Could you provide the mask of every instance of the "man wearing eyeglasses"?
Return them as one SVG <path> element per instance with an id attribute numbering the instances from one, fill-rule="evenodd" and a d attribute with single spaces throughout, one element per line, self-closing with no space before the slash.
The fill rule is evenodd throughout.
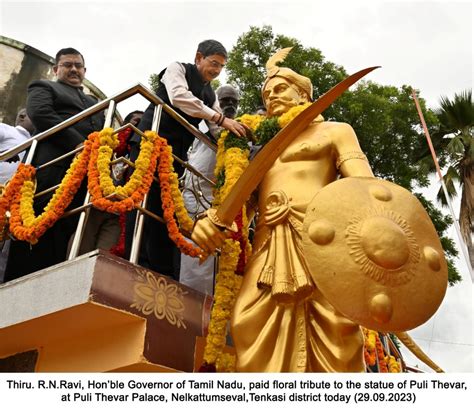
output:
<path id="1" fill-rule="evenodd" d="M 174 62 L 168 65 L 159 75 L 160 85 L 156 91 L 157 95 L 190 123 L 197 128 L 203 119 L 208 125 L 211 134 L 215 135 L 220 127 L 230 130 L 239 136 L 245 135 L 245 129 L 241 124 L 224 116 L 210 82 L 219 76 L 227 60 L 227 51 L 221 43 L 215 40 L 205 40 L 199 44 L 195 56 L 194 63 L 186 63 Z M 179 254 L 167 234 L 166 226 L 146 216 L 139 260 L 139 264 L 153 270 L 178 279 L 179 275 Z M 159 128 L 159 134 L 167 139 L 175 155 L 184 160 L 187 160 L 187 152 L 195 137 L 168 114 L 163 111 Z M 149 193 L 147 208 L 162 217 L 160 188 L 154 183 Z M 138 127 L 142 130 L 151 129 L 154 107 L 152 103 L 145 112 Z M 135 216 L 133 212 L 128 218 L 127 225 L 127 252 L 129 252 L 132 238 Z M 131 156 L 132 160 L 137 157 L 140 137 L 136 135 L 132 140 L 132 147 Z M 180 177 L 184 170 L 180 165 L 175 164 L 175 169 Z"/>
<path id="2" fill-rule="evenodd" d="M 97 103 L 97 98 L 84 94 L 82 85 L 86 71 L 84 58 L 80 52 L 73 48 L 60 49 L 56 56 L 56 64 L 52 67 L 58 81 L 40 80 L 33 81 L 28 87 L 27 112 L 34 125 L 36 134 L 47 130 Z M 60 220 L 41 237 L 36 246 L 22 241 L 12 241 L 5 279 L 7 281 L 50 266 L 65 260 L 69 239 L 75 229 L 78 217 L 72 216 Z M 98 113 L 83 120 L 38 143 L 33 162 L 35 168 L 79 147 L 91 132 L 99 130 L 103 127 L 104 119 L 103 113 Z M 37 172 L 37 193 L 60 183 L 72 161 L 71 156 Z M 52 194 L 48 193 L 35 199 L 35 214 L 40 214 L 50 199 Z M 85 196 L 86 188 L 84 183 L 69 208 L 81 205 Z"/>

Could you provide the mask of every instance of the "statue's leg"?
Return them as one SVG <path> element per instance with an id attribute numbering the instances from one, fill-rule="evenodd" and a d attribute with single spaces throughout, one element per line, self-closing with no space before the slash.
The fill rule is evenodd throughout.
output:
<path id="1" fill-rule="evenodd" d="M 233 338 L 237 354 L 237 370 L 241 372 L 300 372 L 306 370 L 306 356 L 304 314 L 304 304 L 297 306 L 293 304 L 284 305 L 276 303 L 272 298 L 270 290 L 257 288 L 257 280 L 265 259 L 266 252 L 262 251 L 259 255 L 252 259 L 247 268 L 243 283 L 234 309 L 231 326 Z"/>
<path id="2" fill-rule="evenodd" d="M 317 288 L 310 299 L 306 303 L 307 330 L 308 342 L 308 367 L 311 372 L 365 372 L 365 366 L 363 358 L 363 349 L 364 343 L 363 336 L 360 326 L 342 316 L 325 298 Z"/>

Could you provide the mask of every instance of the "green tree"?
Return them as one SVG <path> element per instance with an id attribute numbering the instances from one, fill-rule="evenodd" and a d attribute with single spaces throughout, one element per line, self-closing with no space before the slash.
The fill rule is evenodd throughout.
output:
<path id="1" fill-rule="evenodd" d="M 454 95 L 452 100 L 447 97 L 440 97 L 440 108 L 436 111 L 439 121 L 438 130 L 432 135 L 435 148 L 440 157 L 440 165 L 447 167 L 444 180 L 450 198 L 457 196 L 457 184 L 461 192 L 461 198 L 459 220 L 462 237 L 468 248 L 471 264 L 474 268 L 474 251 L 472 239 L 472 234 L 474 230 L 474 125 L 474 104 L 472 100 L 472 89 Z M 441 187 L 438 193 L 438 200 L 444 205 L 448 205 Z"/>
<path id="2" fill-rule="evenodd" d="M 159 77 L 159 75 L 160 74 L 154 73 L 149 76 L 149 86 L 151 90 L 155 92 L 158 88 L 160 83 Z"/>
<path id="3" fill-rule="evenodd" d="M 420 147 L 426 143 L 423 135 L 415 105 L 411 97 L 412 88 L 408 86 L 397 87 L 380 85 L 374 82 L 362 81 L 357 84 L 354 89 L 343 94 L 324 114 L 325 120 L 335 120 L 349 123 L 353 127 L 368 158 L 376 176 L 392 181 L 410 190 L 417 186 L 426 186 L 429 182 L 428 177 L 429 171 L 418 163 Z M 261 90 L 265 77 L 265 64 L 271 55 L 278 49 L 293 46 L 293 50 L 281 65 L 288 67 L 310 78 L 313 84 L 313 94 L 316 99 L 348 75 L 345 69 L 341 66 L 326 60 L 321 51 L 315 48 L 305 48 L 298 40 L 282 35 L 274 35 L 271 26 L 253 27 L 239 37 L 235 47 L 230 51 L 226 70 L 229 82 L 239 86 L 241 93 L 241 111 L 251 113 L 261 104 Z M 451 221 L 450 216 L 445 216 L 425 199 L 420 199 L 430 215 L 440 236 L 449 263 L 449 278 L 451 283 L 458 281 L 460 277 L 454 266 L 454 258 L 457 254 L 452 240 L 444 236 Z M 433 111 L 427 109 L 424 100 L 420 99 L 427 123 L 434 126 L 438 121 Z"/>
<path id="4" fill-rule="evenodd" d="M 313 96 L 318 97 L 347 76 L 343 68 L 325 60 L 321 52 L 314 48 L 304 48 L 298 40 L 282 35 L 274 35 L 271 26 L 263 26 L 262 28 L 251 27 L 249 31 L 238 38 L 236 45 L 229 53 L 229 57 L 226 66 L 226 71 L 229 82 L 238 86 L 242 93 L 240 103 L 241 112 L 252 113 L 258 106 L 262 105 L 261 90 L 265 77 L 265 64 L 271 55 L 278 49 L 293 46 L 293 50 L 285 60 L 285 64 L 297 72 L 310 78 L 313 83 Z"/>
<path id="5" fill-rule="evenodd" d="M 419 126 L 420 122 L 411 94 L 412 88 L 408 86 L 397 87 L 381 85 L 370 81 L 361 81 L 346 97 L 337 120 L 349 123 L 354 129 L 359 139 L 362 148 L 367 155 L 375 175 L 394 182 L 410 190 L 417 186 L 422 187 L 429 185 L 428 170 L 421 170 L 417 163 L 417 151 L 421 145 L 426 145 L 426 141 Z M 420 99 L 421 105 L 424 111 L 426 119 L 429 123 L 436 123 L 436 118 L 433 112 L 426 109 L 424 100 Z"/>

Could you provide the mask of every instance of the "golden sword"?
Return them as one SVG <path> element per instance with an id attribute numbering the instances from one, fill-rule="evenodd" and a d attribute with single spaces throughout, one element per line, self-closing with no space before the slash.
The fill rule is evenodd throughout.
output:
<path id="1" fill-rule="evenodd" d="M 380 66 L 375 66 L 364 69 L 353 74 L 333 87 L 310 106 L 303 111 L 281 130 L 265 145 L 248 166 L 217 210 L 215 214 L 219 221 L 230 228 L 235 218 L 242 207 L 261 181 L 266 173 L 288 145 L 320 114 L 332 104 L 340 95 L 361 78 Z"/>

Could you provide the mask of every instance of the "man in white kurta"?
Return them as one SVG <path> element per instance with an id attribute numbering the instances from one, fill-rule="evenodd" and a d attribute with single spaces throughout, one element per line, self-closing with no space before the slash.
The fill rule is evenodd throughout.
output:
<path id="1" fill-rule="evenodd" d="M 198 259 L 181 254 L 180 277 L 180 282 L 203 293 L 209 294 L 213 295 L 215 257 L 210 256 L 200 265 Z M 207 210 L 210 206 L 213 196 L 213 190 L 211 184 L 204 179 L 186 170 L 185 175 L 183 195 L 186 208 L 192 217 Z M 188 153 L 188 162 L 192 166 L 208 179 L 214 181 L 214 170 L 216 163 L 216 152 L 197 139 L 195 139 Z M 228 118 L 234 118 L 237 114 L 239 98 L 239 93 L 235 88 L 229 85 L 224 85 L 215 90 L 221 111 Z"/>
<path id="2" fill-rule="evenodd" d="M 0 153 L 15 147 L 29 139 L 34 130 L 33 125 L 26 112 L 26 109 L 21 109 L 16 116 L 15 127 L 0 122 Z M 0 162 L 0 184 L 3 185 L 12 178 L 16 171 L 20 162 L 24 156 L 25 152 L 24 151 L 7 161 Z M 1 249 L 0 256 L 0 283 L 2 283 L 8 255 L 10 241 L 6 241 L 1 243 L 0 244 Z"/>

